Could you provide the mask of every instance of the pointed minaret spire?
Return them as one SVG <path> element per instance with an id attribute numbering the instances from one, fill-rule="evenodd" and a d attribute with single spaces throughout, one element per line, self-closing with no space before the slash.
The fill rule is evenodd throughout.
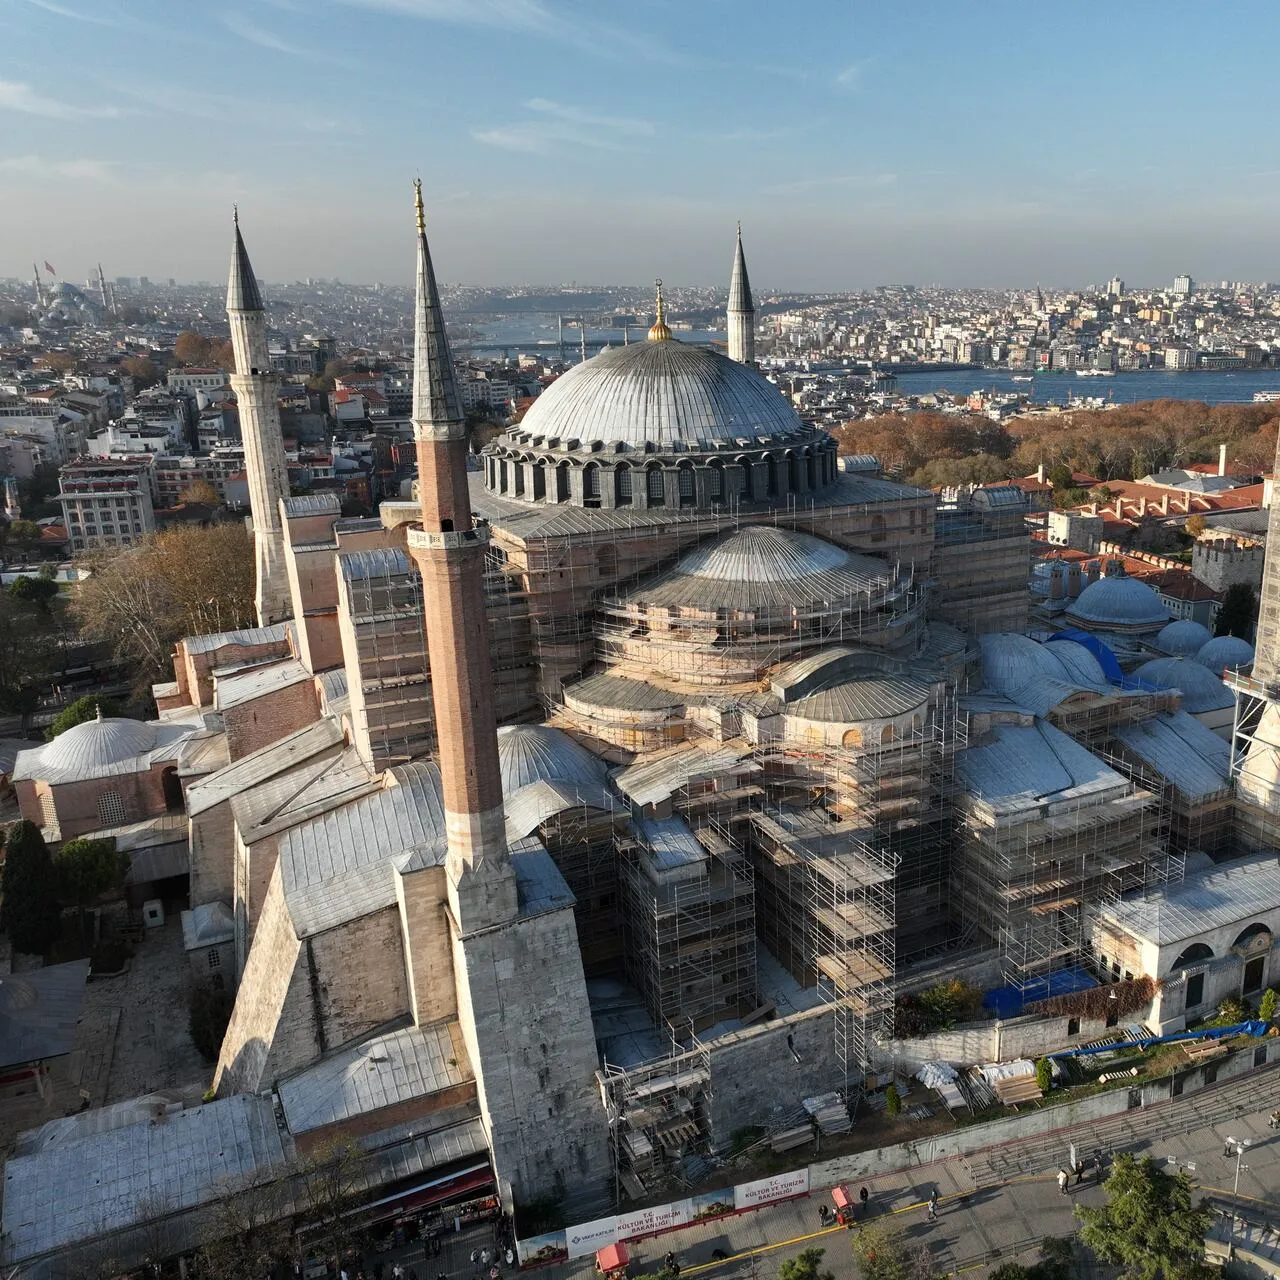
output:
<path id="1" fill-rule="evenodd" d="M 742 243 L 740 221 L 737 226 L 736 246 L 732 269 L 727 310 L 728 356 L 739 363 L 755 364 L 754 334 L 755 312 Z"/>
<path id="2" fill-rule="evenodd" d="M 286 569 L 280 501 L 288 495 L 287 470 L 279 412 L 279 379 L 272 369 L 267 340 L 265 309 L 240 230 L 237 208 L 233 207 L 234 238 L 226 305 L 236 366 L 230 381 L 237 400 L 255 544 L 256 580 L 255 602 L 260 626 L 281 622 L 292 615 L 292 602 Z"/>
<path id="3" fill-rule="evenodd" d="M 414 385 L 412 414 L 416 438 L 446 439 L 465 436 L 465 415 L 458 390 L 438 289 L 426 236 L 425 217 L 420 178 L 415 183 L 415 207 L 417 230 Z"/>
<path id="4" fill-rule="evenodd" d="M 665 321 L 665 310 L 662 279 L 657 279 L 655 283 L 656 294 L 655 321 L 649 330 L 647 336 L 649 341 L 668 341 L 672 339 L 672 332 Z"/>

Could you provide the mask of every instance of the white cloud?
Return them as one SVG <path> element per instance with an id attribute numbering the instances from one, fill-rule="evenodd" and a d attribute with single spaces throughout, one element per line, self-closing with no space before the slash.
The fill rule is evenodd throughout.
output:
<path id="1" fill-rule="evenodd" d="M 120 24 L 99 14 L 92 14 L 70 9 L 49 0 L 26 0 L 30 5 L 54 15 L 97 26 L 105 26 L 112 27 Z"/>
<path id="2" fill-rule="evenodd" d="M 640 119 L 602 115 L 577 107 L 535 97 L 525 106 L 538 117 L 500 126 L 472 129 L 472 137 L 485 144 L 508 150 L 532 154 L 544 154 L 581 148 L 610 151 L 634 150 L 639 140 L 653 136 L 656 129 L 651 122 Z"/>
<path id="3" fill-rule="evenodd" d="M 848 187 L 883 188 L 896 184 L 898 176 L 894 173 L 885 172 L 878 174 L 840 174 L 799 180 L 764 188 L 762 193 L 769 196 L 798 194 L 822 189 Z"/>
<path id="4" fill-rule="evenodd" d="M 33 155 L 0 159 L 0 172 L 20 173 L 35 177 L 57 177 L 88 181 L 107 181 L 114 177 L 115 162 L 90 159 L 56 161 Z"/>
<path id="5" fill-rule="evenodd" d="M 264 29 L 235 14 L 223 14 L 221 20 L 224 26 L 235 35 L 257 46 L 296 57 L 312 57 L 308 50 L 292 44 Z"/>
<path id="6" fill-rule="evenodd" d="M 0 110 L 5 109 L 56 119 L 115 118 L 123 114 L 119 108 L 107 105 L 83 107 L 38 94 L 25 83 L 0 80 Z"/>
<path id="7" fill-rule="evenodd" d="M 834 77 L 834 82 L 837 87 L 844 89 L 850 89 L 858 87 L 866 70 L 875 60 L 875 55 L 870 55 L 848 65 L 836 73 Z"/>

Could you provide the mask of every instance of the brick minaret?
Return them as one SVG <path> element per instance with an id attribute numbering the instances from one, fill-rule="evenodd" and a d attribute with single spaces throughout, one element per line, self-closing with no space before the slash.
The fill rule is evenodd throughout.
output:
<path id="1" fill-rule="evenodd" d="M 415 185 L 418 228 L 413 416 L 422 522 L 408 533 L 409 548 L 421 571 L 430 670 L 438 738 L 438 756 L 447 821 L 447 868 L 450 908 L 462 935 L 509 921 L 518 914 L 516 884 L 506 844 L 492 671 L 483 584 L 488 527 L 472 519 L 468 482 L 466 428 L 425 231 L 420 182 Z"/>
<path id="2" fill-rule="evenodd" d="M 279 501 L 288 494 L 287 471 L 279 413 L 279 377 L 272 371 L 267 343 L 265 309 L 240 231 L 237 210 L 226 308 L 230 326 L 236 369 L 230 379 L 237 403 L 255 541 L 256 577 L 256 608 L 260 626 L 288 619 L 292 614 Z"/>
<path id="3" fill-rule="evenodd" d="M 742 244 L 741 227 L 739 222 L 727 309 L 728 354 L 731 359 L 746 364 L 755 364 L 755 313 Z"/>

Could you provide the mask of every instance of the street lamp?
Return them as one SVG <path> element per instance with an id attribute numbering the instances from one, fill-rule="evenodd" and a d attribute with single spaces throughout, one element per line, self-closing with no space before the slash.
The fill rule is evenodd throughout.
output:
<path id="1" fill-rule="evenodd" d="M 1243 1140 L 1228 1136 L 1226 1140 L 1226 1155 L 1235 1154 L 1236 1165 L 1233 1188 L 1233 1196 L 1238 1195 L 1238 1189 L 1240 1174 L 1243 1169 L 1247 1171 L 1248 1167 L 1241 1164 L 1242 1159 L 1244 1154 L 1251 1144 L 1250 1140 Z"/>

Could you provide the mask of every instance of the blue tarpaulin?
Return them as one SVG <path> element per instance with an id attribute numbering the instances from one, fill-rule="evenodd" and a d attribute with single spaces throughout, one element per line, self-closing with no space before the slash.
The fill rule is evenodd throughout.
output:
<path id="1" fill-rule="evenodd" d="M 1089 989 L 1099 984 L 1082 968 L 1068 968 L 1021 984 L 992 989 L 984 994 L 983 1004 L 994 1016 L 1004 1019 L 1020 1016 L 1026 1005 L 1050 998 Z"/>
<path id="2" fill-rule="evenodd" d="M 1106 678 L 1113 684 L 1122 684 L 1123 677 L 1120 665 L 1113 651 L 1102 641 L 1088 632 L 1077 628 L 1068 628 L 1050 635 L 1048 642 L 1070 640 L 1083 646 L 1091 652 L 1101 667 Z"/>
<path id="3" fill-rule="evenodd" d="M 1248 1020 L 1241 1023 L 1223 1027 L 1204 1028 L 1168 1034 L 1163 1036 L 1152 1036 L 1130 1041 L 1116 1042 L 1064 1050 L 1048 1055 L 1055 1058 L 1074 1056 L 1085 1056 L 1106 1052 L 1113 1052 L 1119 1048 L 1144 1048 L 1155 1044 L 1197 1039 L 1220 1039 L 1243 1033 L 1253 1037 L 1266 1036 L 1270 1024 L 1259 1020 Z"/>

